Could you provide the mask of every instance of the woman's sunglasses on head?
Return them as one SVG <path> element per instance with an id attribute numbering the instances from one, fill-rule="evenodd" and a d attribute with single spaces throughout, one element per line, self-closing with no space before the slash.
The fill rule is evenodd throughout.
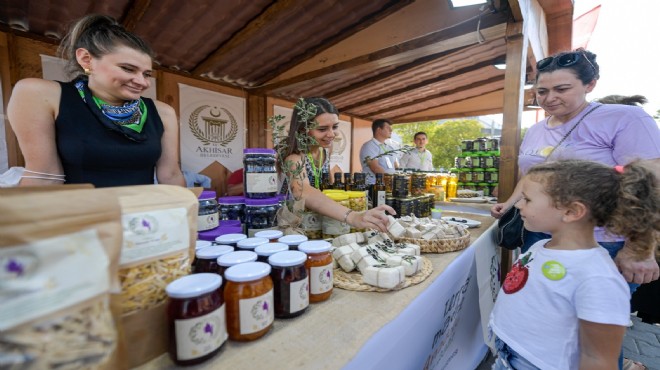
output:
<path id="1" fill-rule="evenodd" d="M 538 71 L 542 71 L 546 69 L 551 66 L 555 62 L 560 67 L 568 67 L 578 63 L 581 58 L 583 58 L 589 63 L 595 74 L 596 69 L 592 63 L 589 59 L 583 52 L 579 51 L 575 51 L 558 56 L 551 56 L 543 59 L 538 62 L 536 66 Z"/>

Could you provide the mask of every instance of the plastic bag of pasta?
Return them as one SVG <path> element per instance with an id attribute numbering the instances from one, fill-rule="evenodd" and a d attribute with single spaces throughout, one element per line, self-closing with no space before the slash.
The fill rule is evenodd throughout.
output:
<path id="1" fill-rule="evenodd" d="M 190 190 L 176 186 L 164 185 L 144 185 L 98 189 L 102 194 L 117 197 L 121 206 L 121 220 L 123 231 L 123 242 L 118 273 L 121 286 L 119 298 L 122 314 L 122 323 L 129 366 L 138 366 L 166 352 L 168 336 L 165 309 L 167 298 L 165 287 L 172 281 L 189 273 L 194 250 L 197 228 L 198 199 Z"/>
<path id="2" fill-rule="evenodd" d="M 118 311 L 111 307 L 110 291 L 118 287 L 116 271 L 121 245 L 120 207 L 116 197 L 98 197 L 96 190 L 71 190 L 64 187 L 51 187 L 50 190 L 17 188 L 0 190 L 0 369 L 121 369 L 126 367 L 119 359 Z"/>

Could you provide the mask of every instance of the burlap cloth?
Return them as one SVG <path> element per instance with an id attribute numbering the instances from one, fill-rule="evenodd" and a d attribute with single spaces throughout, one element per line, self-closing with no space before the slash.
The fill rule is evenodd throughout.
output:
<path id="1" fill-rule="evenodd" d="M 263 337 L 252 342 L 242 343 L 227 340 L 217 355 L 201 365 L 181 369 L 262 369 L 266 370 L 281 369 L 340 369 L 349 362 L 372 335 L 393 319 L 412 301 L 431 284 L 462 251 L 441 254 L 424 254 L 433 264 L 433 273 L 425 281 L 401 290 L 389 292 L 365 292 L 349 291 L 335 288 L 329 300 L 310 305 L 305 313 L 294 319 L 275 319 L 272 329 Z M 496 220 L 488 216 L 482 216 L 470 213 L 444 212 L 449 216 L 464 217 L 483 222 L 480 227 L 470 229 L 472 243 Z M 165 354 L 138 368 L 141 370 L 178 369 Z"/>

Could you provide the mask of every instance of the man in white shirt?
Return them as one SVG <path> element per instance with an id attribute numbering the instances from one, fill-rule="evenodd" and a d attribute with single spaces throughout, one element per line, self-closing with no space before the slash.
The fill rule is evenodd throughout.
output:
<path id="1" fill-rule="evenodd" d="M 408 169 L 410 168 L 423 171 L 433 171 L 432 155 L 430 151 L 426 150 L 426 146 L 428 142 L 427 134 L 424 132 L 417 132 L 414 136 L 414 141 L 416 149 L 404 154 L 401 159 L 401 167 Z"/>
<path id="2" fill-rule="evenodd" d="M 395 173 L 396 157 L 394 154 L 386 155 L 375 159 L 371 159 L 365 162 L 366 157 L 372 158 L 395 149 L 384 142 L 392 136 L 392 128 L 391 121 L 384 119 L 376 119 L 372 124 L 373 139 L 364 143 L 360 151 L 360 159 L 362 166 L 362 172 L 366 174 L 366 183 L 369 185 L 375 183 L 375 173 Z"/>

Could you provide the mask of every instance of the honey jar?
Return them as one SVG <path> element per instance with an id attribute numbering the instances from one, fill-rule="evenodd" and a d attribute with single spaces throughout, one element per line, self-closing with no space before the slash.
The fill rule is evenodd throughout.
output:
<path id="1" fill-rule="evenodd" d="M 333 288 L 333 260 L 330 252 L 331 246 L 329 242 L 322 240 L 314 240 L 301 243 L 298 247 L 299 250 L 307 254 L 307 260 L 305 264 L 309 278 L 310 288 L 310 295 L 309 300 L 313 303 L 324 301 L 331 296 Z"/>
<path id="2" fill-rule="evenodd" d="M 220 349 L 227 338 L 225 308 L 223 294 L 220 287 L 223 279 L 219 275 L 211 273 L 201 273 L 182 277 L 173 281 L 166 286 L 166 292 L 168 296 L 167 313 L 169 332 L 169 354 L 174 363 L 184 366 L 198 364 L 214 356 Z"/>
<path id="3" fill-rule="evenodd" d="M 272 326 L 274 319 L 274 307 L 273 284 L 270 274 L 271 270 L 270 265 L 260 262 L 250 262 L 232 266 L 225 271 L 226 285 L 224 291 L 224 297 L 226 304 L 227 330 L 229 338 L 236 341 L 249 341 L 258 339 L 267 333 Z"/>

